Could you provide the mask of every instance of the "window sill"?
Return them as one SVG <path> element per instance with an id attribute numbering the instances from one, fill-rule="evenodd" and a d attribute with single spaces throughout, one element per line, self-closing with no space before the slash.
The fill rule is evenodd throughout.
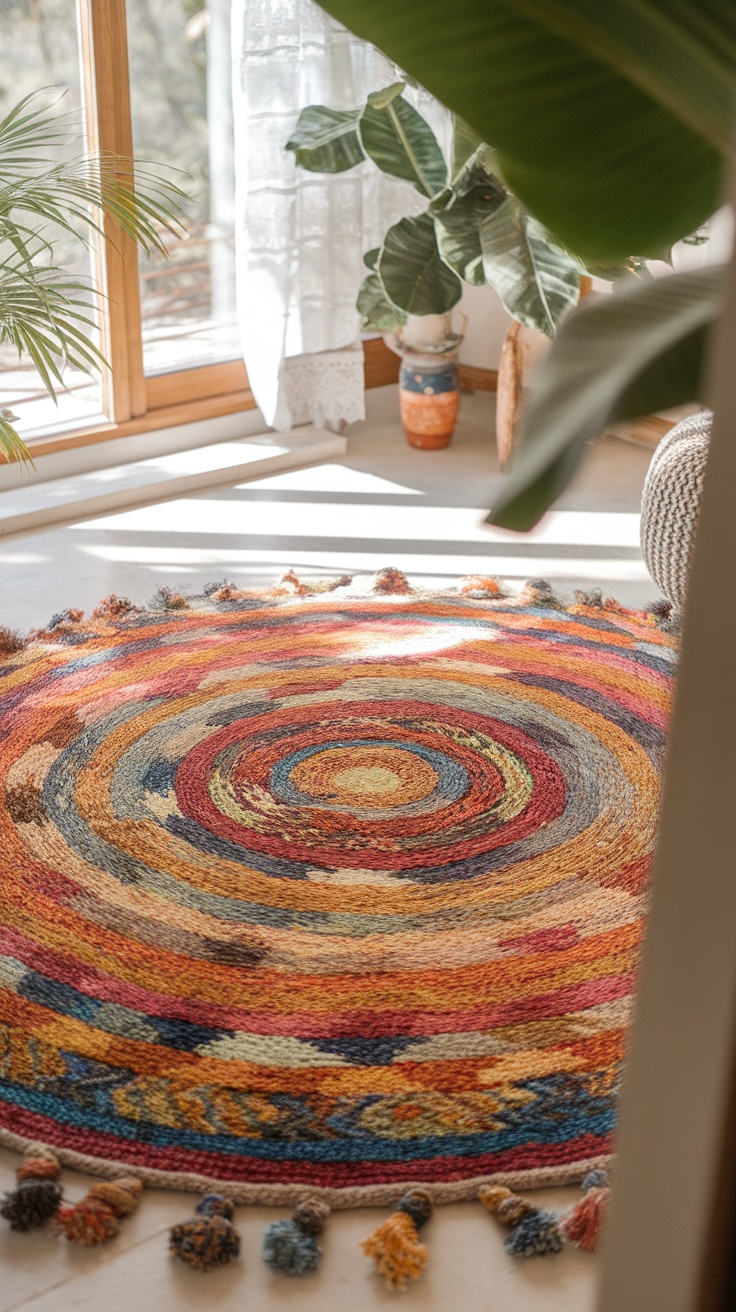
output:
<path id="1" fill-rule="evenodd" d="M 34 458 L 109 440 L 164 428 L 174 427 L 257 408 L 252 394 L 248 388 L 240 391 L 215 397 L 207 397 L 149 410 L 146 414 L 121 422 L 74 430 L 63 434 L 28 439 L 28 447 Z"/>
<path id="2" fill-rule="evenodd" d="M 148 409 L 145 414 L 120 422 L 85 427 L 58 434 L 28 438 L 28 446 L 34 458 L 113 439 L 165 428 L 171 428 L 257 408 L 253 395 L 248 387 L 244 367 L 238 361 L 216 366 L 207 366 L 177 374 L 155 376 L 147 382 Z M 398 381 L 399 359 L 379 337 L 364 341 L 365 381 L 367 389 L 393 384 Z M 475 390 L 496 391 L 497 371 L 462 365 L 459 371 L 461 385 Z M 239 381 L 243 386 L 231 386 Z"/>

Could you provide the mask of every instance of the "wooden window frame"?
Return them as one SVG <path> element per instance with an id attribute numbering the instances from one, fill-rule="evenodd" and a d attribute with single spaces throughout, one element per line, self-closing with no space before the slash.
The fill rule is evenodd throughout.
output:
<path id="1" fill-rule="evenodd" d="M 94 243 L 94 273 L 102 294 L 98 314 L 102 352 L 108 364 L 102 371 L 102 408 L 107 422 L 65 431 L 59 434 L 28 439 L 35 455 L 113 437 L 255 408 L 243 361 L 233 360 L 146 376 L 144 365 L 138 246 L 105 216 L 101 224 L 105 235 Z M 127 158 L 134 158 L 127 31 L 126 0 L 76 0 L 77 6 L 87 147 L 91 151 L 111 152 Z"/>
<path id="2" fill-rule="evenodd" d="M 101 221 L 105 236 L 96 241 L 93 254 L 95 279 L 103 294 L 98 312 L 102 352 L 108 364 L 102 370 L 102 407 L 106 421 L 71 428 L 55 434 L 29 436 L 28 444 L 35 457 L 116 438 L 254 409 L 256 405 L 242 360 L 232 360 L 147 375 L 144 368 L 138 248 L 107 216 Z M 87 147 L 91 151 L 111 152 L 127 158 L 134 157 L 127 32 L 126 0 L 76 0 L 77 6 Z M 400 361 L 379 337 L 364 341 L 366 389 L 397 382 Z M 460 366 L 460 384 L 476 389 L 495 390 L 496 371 Z"/>
<path id="3" fill-rule="evenodd" d="M 137 245 L 106 215 L 101 223 L 106 237 L 96 242 L 94 253 L 95 274 L 102 293 L 99 315 L 102 352 L 109 365 L 103 370 L 102 385 L 103 410 L 111 423 L 123 423 L 146 412 L 147 404 L 143 359 L 141 308 Z M 130 159 L 134 156 L 132 128 L 126 16 L 126 0 L 77 0 L 87 146 L 90 151 L 111 152 Z"/>

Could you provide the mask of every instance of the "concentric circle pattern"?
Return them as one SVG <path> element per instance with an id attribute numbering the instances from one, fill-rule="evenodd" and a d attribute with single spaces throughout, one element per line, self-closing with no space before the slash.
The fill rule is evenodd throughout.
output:
<path id="1" fill-rule="evenodd" d="M 457 1197 L 481 1176 L 516 1175 L 530 1183 L 563 1179 L 609 1151 L 654 836 L 674 644 L 649 616 L 585 603 L 568 610 L 446 596 L 327 596 L 214 600 L 194 608 L 113 616 L 87 629 L 74 625 L 6 660 L 0 675 L 0 1123 L 7 1141 L 38 1139 L 103 1164 L 122 1161 L 173 1184 L 184 1174 L 230 1182 L 244 1199 L 284 1197 L 307 1184 L 335 1191 L 334 1201 L 388 1198 L 405 1182 L 427 1181 Z"/>

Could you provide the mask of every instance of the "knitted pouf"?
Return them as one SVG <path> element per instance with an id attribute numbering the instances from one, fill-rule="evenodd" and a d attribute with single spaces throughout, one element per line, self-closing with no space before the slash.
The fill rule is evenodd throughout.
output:
<path id="1" fill-rule="evenodd" d="M 678 423 L 659 444 L 651 462 L 643 489 L 641 515 L 641 548 L 648 570 L 666 598 L 679 611 L 684 605 L 691 555 L 698 518 L 713 415 L 711 411 L 703 411 Z"/>

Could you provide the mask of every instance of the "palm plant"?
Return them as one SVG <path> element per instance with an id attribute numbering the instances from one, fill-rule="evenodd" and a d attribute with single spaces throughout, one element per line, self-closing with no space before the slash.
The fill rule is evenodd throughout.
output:
<path id="1" fill-rule="evenodd" d="M 63 370 L 67 365 L 90 375 L 106 362 L 93 341 L 95 300 L 100 296 L 91 279 L 64 271 L 56 255 L 62 238 L 89 245 L 96 235 L 105 236 L 101 222 L 105 215 L 144 250 L 165 252 L 162 233 L 182 234 L 181 216 L 184 193 L 150 166 L 109 153 L 86 153 L 65 157 L 80 133 L 76 114 L 58 114 L 39 91 L 26 97 L 13 107 L 0 124 L 0 345 L 6 344 L 31 360 L 51 398 L 63 384 Z M 6 460 L 32 463 L 29 452 L 13 425 L 15 418 L 9 410 L 0 410 L 0 454 Z"/>

